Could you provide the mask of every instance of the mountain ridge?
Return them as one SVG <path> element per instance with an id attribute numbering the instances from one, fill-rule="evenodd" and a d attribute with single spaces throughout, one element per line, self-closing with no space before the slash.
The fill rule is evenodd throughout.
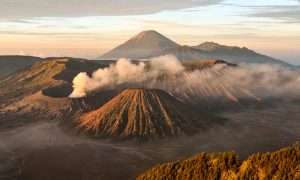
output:
<path id="1" fill-rule="evenodd" d="M 83 72 L 87 72 L 90 74 L 99 68 L 107 67 L 106 66 L 83 60 L 75 60 L 68 58 L 62 58 L 64 59 L 59 59 L 44 61 L 37 62 L 4 78 L 5 79 L 0 80 L 0 93 L 1 101 L 14 97 L 22 97 L 29 94 L 33 94 L 41 90 L 46 90 L 49 88 L 53 88 L 61 86 L 60 90 L 61 89 L 67 93 L 72 90 L 72 80 L 78 73 Z"/>
<path id="2" fill-rule="evenodd" d="M 200 50 L 199 54 L 200 53 L 212 59 L 221 59 L 231 63 L 239 64 L 240 63 L 261 63 L 274 64 L 278 64 L 286 66 L 292 66 L 292 65 L 284 61 L 258 53 L 252 50 L 245 47 L 231 46 L 222 45 L 214 42 L 205 42 L 201 44 L 196 46 L 191 46 L 195 49 Z"/>
<path id="3" fill-rule="evenodd" d="M 2 79 L 11 74 L 17 71 L 27 67 L 31 65 L 36 62 L 43 61 L 44 59 L 42 58 L 31 56 L 10 55 L 9 55 L 4 55 L 0 56 L 0 79 Z"/>
<path id="4" fill-rule="evenodd" d="M 116 59 L 120 58 L 143 59 L 147 59 L 158 56 L 163 55 L 172 54 L 182 61 L 188 61 L 193 60 L 195 61 L 211 59 L 219 59 L 224 60 L 230 63 L 238 64 L 243 63 L 251 63 L 274 64 L 280 64 L 280 65 L 292 67 L 292 65 L 284 61 L 258 53 L 245 47 L 242 48 L 237 46 L 229 46 L 221 45 L 217 43 L 213 42 L 205 42 L 196 46 L 183 46 L 169 39 L 156 31 L 152 30 L 143 31 L 131 38 L 129 40 L 113 49 L 101 56 L 100 59 Z"/>

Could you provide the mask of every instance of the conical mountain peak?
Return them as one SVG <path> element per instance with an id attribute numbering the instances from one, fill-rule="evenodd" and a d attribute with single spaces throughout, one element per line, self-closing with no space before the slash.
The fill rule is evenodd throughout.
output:
<path id="1" fill-rule="evenodd" d="M 103 106 L 97 110 L 87 114 L 79 119 L 80 126 L 86 131 L 95 136 L 104 137 L 111 137 L 119 139 L 123 139 L 134 138 L 141 139 L 157 137 L 161 138 L 167 136 L 172 136 L 182 134 L 187 134 L 189 135 L 197 132 L 199 127 L 204 127 L 198 115 L 183 103 L 167 93 L 161 90 L 155 89 L 138 89 L 129 89 L 125 90 Z"/>
<path id="2" fill-rule="evenodd" d="M 165 38 L 165 37 L 156 31 L 154 30 L 145 30 L 147 31 L 143 31 L 139 33 L 132 38 L 130 39 L 133 40 L 140 40 L 148 36 L 154 37 L 156 36 L 161 38 Z"/>
<path id="3" fill-rule="evenodd" d="M 168 48 L 172 48 L 179 47 L 180 45 L 164 36 L 161 34 L 153 30 L 149 30 L 147 31 L 143 31 L 139 33 L 124 43 L 112 50 L 102 56 L 101 58 L 111 58 L 115 59 L 122 58 L 130 58 L 135 59 L 148 57 L 154 53 L 162 50 Z"/>

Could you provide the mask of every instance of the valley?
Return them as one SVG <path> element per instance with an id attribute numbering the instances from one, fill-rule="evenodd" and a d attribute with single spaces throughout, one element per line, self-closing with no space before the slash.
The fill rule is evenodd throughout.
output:
<path id="1" fill-rule="evenodd" d="M 6 173 L 1 175 L 1 178 L 12 177 L 35 179 L 92 179 L 96 178 L 113 179 L 118 179 L 121 177 L 127 179 L 132 179 L 156 164 L 184 159 L 202 152 L 215 152 L 236 151 L 242 160 L 250 154 L 258 152 L 276 151 L 281 148 L 291 145 L 300 138 L 299 129 L 300 125 L 299 120 L 300 116 L 297 105 L 287 105 L 286 103 L 284 108 L 279 106 L 258 111 L 250 108 L 240 112 L 229 112 L 220 115 L 230 120 L 225 125 L 217 125 L 210 129 L 199 133 L 191 137 L 170 138 L 143 143 L 129 141 L 121 142 L 104 139 L 92 139 L 72 134 L 72 132 L 67 133 L 59 124 L 60 120 L 42 121 L 26 124 L 21 127 L 5 131 L 1 131 L 0 137 L 1 147 L 1 171 Z"/>

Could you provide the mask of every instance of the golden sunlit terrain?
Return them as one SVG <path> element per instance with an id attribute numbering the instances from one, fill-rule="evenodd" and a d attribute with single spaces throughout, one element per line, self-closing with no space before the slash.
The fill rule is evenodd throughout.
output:
<path id="1" fill-rule="evenodd" d="M 194 157 L 184 160 L 155 166 L 148 171 L 138 177 L 137 179 L 196 179 L 261 179 L 273 179 L 279 177 L 282 179 L 300 179 L 300 147 L 298 143 L 297 145 L 285 148 L 275 152 L 259 153 L 250 155 L 246 160 L 240 160 L 237 154 L 233 152 L 215 153 L 217 154 L 202 153 Z"/>
<path id="2" fill-rule="evenodd" d="M 70 1 L 48 0 L 0 0 L 0 180 L 81 180 L 184 179 L 261 180 L 268 179 L 300 179 L 300 60 L 300 0 L 242 1 L 232 0 L 154 0 L 150 1 L 128 0 L 74 0 Z"/>

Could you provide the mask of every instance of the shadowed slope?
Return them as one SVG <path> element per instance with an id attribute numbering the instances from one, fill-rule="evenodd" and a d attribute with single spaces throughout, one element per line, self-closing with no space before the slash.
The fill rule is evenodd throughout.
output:
<path id="1" fill-rule="evenodd" d="M 228 62 L 237 64 L 240 63 L 253 63 L 278 64 L 286 66 L 293 66 L 285 62 L 268 56 L 257 53 L 256 52 L 245 47 L 241 48 L 236 46 L 228 46 L 222 45 L 212 42 L 206 42 L 197 46 L 193 46 L 193 48 L 198 50 L 199 52 L 200 53 L 212 59 L 222 59 Z"/>
<path id="2" fill-rule="evenodd" d="M 4 78 L 4 77 L 17 71 L 27 67 L 33 64 L 33 63 L 46 60 L 38 57 L 26 56 L 10 56 L 6 55 L 4 56 L 0 56 L 0 79 Z"/>
<path id="3" fill-rule="evenodd" d="M 203 54 L 198 50 L 188 46 L 182 46 L 178 47 L 165 49 L 161 51 L 154 53 L 148 58 L 150 58 L 167 55 L 171 54 L 175 56 L 175 57 L 181 61 L 199 61 L 208 60 L 209 58 Z"/>
<path id="4" fill-rule="evenodd" d="M 153 89 L 149 90 L 145 89 L 129 89 L 125 90 L 98 110 L 89 113 L 80 118 L 80 126 L 95 136 L 107 136 L 114 137 L 118 139 L 134 138 L 135 137 L 139 138 L 162 137 L 183 134 L 191 135 L 197 132 L 198 128 L 204 126 L 197 115 L 183 103 L 161 90 Z"/>

